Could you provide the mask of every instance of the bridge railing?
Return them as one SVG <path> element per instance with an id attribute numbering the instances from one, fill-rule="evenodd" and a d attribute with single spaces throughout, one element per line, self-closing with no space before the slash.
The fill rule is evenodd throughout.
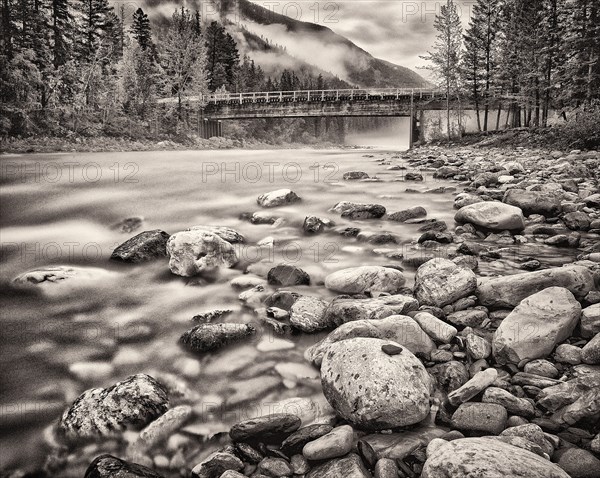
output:
<path id="1" fill-rule="evenodd" d="M 433 98 L 443 96 L 443 90 L 427 88 L 369 88 L 367 89 L 346 89 L 312 90 L 280 91 L 234 93 L 216 93 L 205 95 L 201 98 L 205 104 L 257 103 L 288 102 L 310 102 L 344 100 L 396 99 L 403 99 L 411 97 L 422 99 Z"/>

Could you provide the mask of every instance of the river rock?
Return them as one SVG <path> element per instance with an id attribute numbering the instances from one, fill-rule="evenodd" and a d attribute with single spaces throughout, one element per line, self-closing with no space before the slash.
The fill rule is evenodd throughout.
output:
<path id="1" fill-rule="evenodd" d="M 296 328 L 306 333 L 310 333 L 328 328 L 332 325 L 325 317 L 326 311 L 328 303 L 320 298 L 308 296 L 301 296 L 291 305 L 290 312 L 290 323 Z"/>
<path id="2" fill-rule="evenodd" d="M 593 274 L 586 267 L 573 265 L 532 272 L 528 272 L 480 280 L 476 294 L 481 305 L 496 308 L 512 308 L 517 306 L 522 300 L 531 295 L 553 286 L 566 288 L 577 298 L 582 299 L 590 291 L 595 289 Z"/>
<path id="3" fill-rule="evenodd" d="M 166 245 L 170 235 L 163 231 L 158 229 L 157 230 L 147 231 L 141 233 L 131 238 L 116 248 L 113 252 L 110 258 L 118 261 L 135 263 L 153 260 L 154 259 L 167 256 Z"/>
<path id="4" fill-rule="evenodd" d="M 210 226 L 200 225 L 188 228 L 187 231 L 199 231 L 217 235 L 222 239 L 232 244 L 237 243 L 242 243 L 246 241 L 243 235 L 234 229 L 226 226 Z"/>
<path id="5" fill-rule="evenodd" d="M 577 230 L 586 231 L 590 229 L 591 220 L 589 216 L 583 212 L 579 211 L 575 211 L 566 214 L 562 216 L 562 220 L 566 227 L 572 230 Z"/>
<path id="6" fill-rule="evenodd" d="M 419 206 L 415 206 L 407 209 L 388 214 L 386 219 L 399 222 L 404 222 L 408 220 L 413 219 L 424 217 L 427 215 L 427 211 L 423 207 Z"/>
<path id="7" fill-rule="evenodd" d="M 461 387 L 448 394 L 448 400 L 452 405 L 457 406 L 469 400 L 494 383 L 498 376 L 497 370 L 493 368 L 490 368 L 477 373 Z"/>
<path id="8" fill-rule="evenodd" d="M 578 421 L 588 417 L 592 417 L 600 414 L 600 386 L 589 390 L 579 397 L 572 403 L 559 410 L 551 416 L 552 421 L 562 425 L 575 425 Z"/>
<path id="9" fill-rule="evenodd" d="M 333 429 L 333 430 L 327 434 L 317 439 L 306 444 L 303 448 L 302 452 L 305 458 L 309 460 L 321 460 L 334 458 L 343 456 L 350 452 L 352 448 L 354 439 L 354 433 L 352 427 L 348 425 L 344 425 Z"/>
<path id="10" fill-rule="evenodd" d="M 415 295 L 421 305 L 433 305 L 437 307 L 442 307 L 452 303 L 459 299 L 467 296 L 474 292 L 477 286 L 477 280 L 475 275 L 471 270 L 460 267 L 453 262 L 449 260 L 441 258 L 436 258 L 428 261 L 418 268 L 415 278 Z"/>
<path id="11" fill-rule="evenodd" d="M 485 403 L 495 403 L 501 405 L 511 414 L 526 417 L 533 417 L 535 414 L 535 410 L 533 404 L 529 401 L 523 398 L 518 398 L 505 390 L 497 387 L 488 387 L 483 394 L 482 401 Z"/>
<path id="12" fill-rule="evenodd" d="M 66 266 L 47 266 L 40 268 L 28 271 L 19 275 L 13 279 L 12 284 L 19 288 L 28 288 L 39 287 L 46 293 L 51 295 L 56 294 L 70 294 L 74 288 L 87 288 L 92 287 L 97 288 L 100 283 L 113 283 L 118 274 L 115 272 L 100 268 L 92 267 Z"/>
<path id="13" fill-rule="evenodd" d="M 600 388 L 600 375 L 587 376 L 575 378 L 543 389 L 536 397 L 538 405 L 551 412 L 554 412 L 565 406 L 575 402 L 579 397 L 583 395 L 588 391 L 596 387 Z"/>
<path id="14" fill-rule="evenodd" d="M 257 468 L 257 472 L 261 474 L 257 476 L 282 477 L 287 477 L 292 475 L 293 471 L 292 467 L 288 461 L 282 458 L 278 458 L 266 457 L 258 464 Z"/>
<path id="15" fill-rule="evenodd" d="M 427 354 L 435 349 L 435 345 L 431 339 L 419 326 L 414 320 L 407 316 L 393 315 L 381 319 L 352 321 L 339 326 L 324 339 L 306 350 L 305 358 L 317 366 L 321 366 L 323 356 L 331 344 L 343 340 L 359 337 L 384 339 L 393 341 L 407 348 L 413 353 L 420 353 Z"/>
<path id="16" fill-rule="evenodd" d="M 528 423 L 519 425 L 508 428 L 501 433 L 501 436 L 506 437 L 508 436 L 519 437 L 526 439 L 531 442 L 537 444 L 543 451 L 546 455 L 551 456 L 554 451 L 554 447 L 547 437 L 543 430 L 539 425 L 531 423 Z"/>
<path id="17" fill-rule="evenodd" d="M 477 477 L 494 478 L 570 478 L 568 474 L 556 465 L 532 452 L 523 449 L 503 442 L 484 438 L 464 438 L 451 441 L 436 447 L 430 455 L 428 448 L 428 456 L 423 468 L 421 478 L 473 478 Z"/>
<path id="18" fill-rule="evenodd" d="M 572 447 L 560 452 L 559 451 L 558 465 L 569 474 L 571 478 L 600 478 L 600 460 L 588 451 L 576 447 Z"/>
<path id="19" fill-rule="evenodd" d="M 331 226 L 332 222 L 327 219 L 323 219 L 316 216 L 306 216 L 303 223 L 303 229 L 306 233 L 310 234 L 314 234 L 322 232 L 325 228 Z"/>
<path id="20" fill-rule="evenodd" d="M 202 353 L 218 349 L 230 343 L 252 335 L 256 332 L 254 326 L 246 324 L 225 323 L 219 324 L 200 324 L 184 333 L 179 340 L 190 349 L 195 352 Z"/>
<path id="21" fill-rule="evenodd" d="M 437 364 L 427 370 L 435 378 L 438 386 L 448 394 L 458 389 L 466 383 L 469 379 L 469 372 L 463 364 L 457 361 L 454 360 L 443 363 Z"/>
<path id="22" fill-rule="evenodd" d="M 453 427 L 463 431 L 486 433 L 497 435 L 501 433 L 505 428 L 507 419 L 508 418 L 506 409 L 501 405 L 493 403 L 467 402 L 469 403 L 462 403 L 452 416 L 451 423 Z"/>
<path id="23" fill-rule="evenodd" d="M 289 456 L 300 453 L 305 445 L 331 432 L 334 429 L 330 425 L 320 424 L 311 425 L 301 428 L 287 437 L 281 444 L 281 450 Z"/>
<path id="24" fill-rule="evenodd" d="M 524 299 L 502 322 L 494 334 L 492 346 L 494 356 L 497 362 L 503 364 L 509 362 L 518 363 L 526 359 L 546 358 L 557 345 L 571 335 L 578 322 L 581 311 L 581 306 L 570 291 L 561 287 L 549 287 Z"/>
<path id="25" fill-rule="evenodd" d="M 341 217 L 352 219 L 363 219 L 380 218 L 385 215 L 386 209 L 382 205 L 374 204 L 355 203 L 346 201 L 343 201 L 336 204 L 332 209 L 333 212 L 341 213 Z"/>
<path id="26" fill-rule="evenodd" d="M 600 365 L 600 333 L 597 333 L 581 350 L 581 358 L 582 362 L 591 365 Z"/>
<path id="27" fill-rule="evenodd" d="M 269 270 L 267 278 L 270 285 L 288 287 L 286 286 L 303 285 L 310 285 L 310 276 L 303 270 L 295 266 L 284 264 L 280 264 Z"/>
<path id="28" fill-rule="evenodd" d="M 297 202 L 302 199 L 295 193 L 289 189 L 280 189 L 273 191 L 260 195 L 257 199 L 257 204 L 262 207 L 268 208 L 280 206 L 288 204 L 292 204 Z"/>
<path id="29" fill-rule="evenodd" d="M 456 328 L 439 319 L 433 315 L 427 312 L 419 312 L 412 317 L 430 337 L 439 342 L 448 343 L 456 336 L 458 332 Z M 397 340 L 395 341 L 402 343 Z"/>
<path id="30" fill-rule="evenodd" d="M 510 189 L 504 194 L 503 202 L 520 208 L 526 216 L 533 214 L 540 214 L 549 217 L 555 217 L 560 213 L 561 207 L 560 198 L 556 195 L 548 192 L 536 191 L 529 191 L 514 188 L 516 189 Z"/>
<path id="31" fill-rule="evenodd" d="M 141 428 L 167 411 L 168 397 L 166 389 L 149 375 L 139 374 L 130 377 L 107 388 L 99 388 L 87 390 L 77 398 L 70 408 L 64 412 L 59 424 L 59 433 L 69 441 L 94 438 L 115 436 L 126 429 L 131 428 Z"/>
<path id="32" fill-rule="evenodd" d="M 344 323 L 357 320 L 370 320 L 383 318 L 393 315 L 405 315 L 411 311 L 417 310 L 419 306 L 417 300 L 412 297 L 397 294 L 399 295 L 382 296 L 377 298 L 363 299 L 334 299 L 329 305 L 326 310 L 324 319 L 326 323 L 332 326 L 338 326 Z"/>
<path id="33" fill-rule="evenodd" d="M 469 223 L 490 230 L 496 231 L 513 230 L 518 231 L 524 229 L 525 226 L 522 211 L 517 207 L 495 201 L 487 201 L 473 204 L 463 207 L 455 214 L 455 221 L 461 223 Z"/>
<path id="34" fill-rule="evenodd" d="M 396 269 L 378 266 L 360 266 L 339 270 L 328 275 L 325 279 L 325 287 L 331 290 L 347 294 L 358 294 L 368 292 L 385 292 L 393 294 L 398 292 L 402 287 L 406 281 L 402 272 Z"/>
<path id="35" fill-rule="evenodd" d="M 162 478 L 164 477 L 153 470 L 144 466 L 134 463 L 127 462 L 109 454 L 103 454 L 94 459 L 85 472 L 84 478 Z"/>
<path id="36" fill-rule="evenodd" d="M 246 441 L 255 439 L 268 440 L 281 440 L 297 430 L 301 424 L 301 419 L 297 416 L 293 414 L 288 414 L 276 413 L 237 423 L 231 427 L 229 434 L 233 441 Z"/>
<path id="37" fill-rule="evenodd" d="M 330 344 L 323 358 L 321 370 L 321 380 L 325 396 L 338 415 L 360 428 L 375 430 L 415 424 L 424 419 L 429 413 L 430 378 L 422 364 L 412 353 L 405 348 L 399 354 L 389 355 L 383 352 L 381 346 L 395 342 L 371 338 L 354 338 Z"/>
<path id="38" fill-rule="evenodd" d="M 484 338 L 469 332 L 465 338 L 466 346 L 467 353 L 475 360 L 484 359 L 489 357 L 491 353 L 492 349 L 491 344 Z"/>
<path id="39" fill-rule="evenodd" d="M 242 461 L 231 453 L 217 451 L 210 455 L 200 463 L 195 466 L 192 470 L 191 475 L 192 478 L 213 478 L 220 477 L 225 471 L 230 470 L 237 471 L 242 469 L 244 465 Z"/>
<path id="40" fill-rule="evenodd" d="M 455 196 L 454 201 L 453 207 L 456 209 L 460 209 L 466 206 L 482 202 L 484 201 L 482 197 L 474 194 L 466 193 L 460 193 Z"/>
<path id="41" fill-rule="evenodd" d="M 139 450 L 148 449 L 160 443 L 166 439 L 176 431 L 180 429 L 183 425 L 192 415 L 192 408 L 188 405 L 180 405 L 169 410 L 148 425 L 140 433 L 136 445 Z"/>
<path id="42" fill-rule="evenodd" d="M 590 338 L 600 332 L 600 303 L 594 304 L 582 310 L 580 322 L 581 336 L 585 338 Z"/>
<path id="43" fill-rule="evenodd" d="M 313 468 L 306 476 L 306 478 L 371 478 L 371 474 L 366 469 L 358 455 L 351 453 L 346 456 L 346 457 L 330 460 Z"/>
<path id="44" fill-rule="evenodd" d="M 172 235 L 167 242 L 167 252 L 169 256 L 169 266 L 172 273 L 182 276 L 187 277 L 210 271 L 222 266 L 229 268 L 233 267 L 238 261 L 237 255 L 232 245 L 215 234 L 199 230 L 180 231 Z"/>
<path id="45" fill-rule="evenodd" d="M 367 179 L 370 177 L 369 176 L 366 172 L 362 171 L 349 171 L 345 173 L 344 173 L 342 177 L 343 180 L 356 180 Z"/>
<path id="46" fill-rule="evenodd" d="M 556 378 L 559 376 L 559 372 L 556 367 L 552 363 L 547 360 L 543 359 L 537 359 L 532 361 L 525 364 L 524 368 L 524 372 L 532 374 L 535 374 L 550 378 Z"/>

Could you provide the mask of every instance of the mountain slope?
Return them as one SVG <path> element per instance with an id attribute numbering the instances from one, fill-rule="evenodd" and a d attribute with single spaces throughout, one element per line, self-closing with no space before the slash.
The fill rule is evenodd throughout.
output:
<path id="1" fill-rule="evenodd" d="M 205 20 L 210 21 L 219 18 L 239 44 L 242 54 L 247 54 L 269 74 L 278 75 L 284 68 L 310 71 L 317 76 L 321 72 L 326 76 L 335 75 L 349 83 L 361 87 L 415 87 L 430 86 L 429 82 L 412 70 L 374 57 L 348 39 L 324 26 L 313 23 L 296 20 L 269 10 L 248 0 L 208 0 L 211 5 L 218 14 L 205 15 Z M 145 0 L 151 18 L 170 16 L 174 9 L 180 6 L 180 2 L 171 0 Z M 186 5 L 191 9 L 200 8 L 200 0 L 189 0 Z M 207 12 L 207 4 L 205 0 L 203 12 Z"/>

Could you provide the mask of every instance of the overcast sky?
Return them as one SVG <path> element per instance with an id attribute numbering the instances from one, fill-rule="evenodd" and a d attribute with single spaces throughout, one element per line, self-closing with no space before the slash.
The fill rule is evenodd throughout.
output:
<path id="1" fill-rule="evenodd" d="M 396 0 L 344 0 L 340 1 L 312 0 L 289 1 L 285 0 L 250 0 L 278 13 L 282 13 L 299 20 L 321 24 L 346 37 L 362 48 L 379 58 L 414 69 L 426 63 L 418 57 L 432 47 L 435 36 L 433 24 L 435 16 L 441 5 L 446 4 L 445 0 L 424 0 L 418 1 Z M 463 23 L 467 22 L 475 0 L 456 0 Z"/>

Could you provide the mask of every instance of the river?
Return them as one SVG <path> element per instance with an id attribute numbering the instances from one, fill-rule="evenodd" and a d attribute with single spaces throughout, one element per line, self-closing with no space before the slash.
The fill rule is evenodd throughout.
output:
<path id="1" fill-rule="evenodd" d="M 295 264 L 310 274 L 313 285 L 293 288 L 298 292 L 330 299 L 334 295 L 319 285 L 329 272 L 355 265 L 400 263 L 372 251 L 381 248 L 332 231 L 318 236 L 302 235 L 303 218 L 310 213 L 334 221 L 336 225 L 376 232 L 389 231 L 397 235 L 406 254 L 415 248 L 419 225 L 380 220 L 348 221 L 327 210 L 341 200 L 382 204 L 391 212 L 417 205 L 425 207 L 429 216 L 453 224 L 452 192 L 423 194 L 441 186 L 460 187 L 455 183 L 433 180 L 431 171 L 423 171 L 424 182 L 403 182 L 404 170 L 388 170 L 389 165 L 403 165 L 402 153 L 363 149 L 238 151 L 234 150 L 122 153 L 88 153 L 3 156 L 0 160 L 2 180 L 0 199 L 2 234 L 1 346 L 2 434 L 0 445 L 1 469 L 42 465 L 47 452 L 42 433 L 81 392 L 92 387 L 104 387 L 135 373 L 171 373 L 196 392 L 217 402 L 232 393 L 253 393 L 244 389 L 244 382 L 255 374 L 273 375 L 273 365 L 282 361 L 304 363 L 303 350 L 323 336 L 293 335 L 294 349 L 275 352 L 258 352 L 254 345 L 263 338 L 261 332 L 249 343 L 199 358 L 178 346 L 178 337 L 193 325 L 191 316 L 214 309 L 232 309 L 231 322 L 251 322 L 255 316 L 237 299 L 240 292 L 227 283 L 246 269 L 264 277 L 269 269 L 280 262 Z M 208 279 L 189 279 L 170 274 L 167 259 L 140 265 L 116 263 L 108 259 L 116 246 L 142 230 L 161 229 L 171 234 L 195 225 L 220 225 L 233 227 L 245 236 L 247 246 L 240 248 L 241 264 Z M 78 265 L 92 268 L 89 279 L 50 284 L 36 291 L 18 291 L 9 282 L 23 271 L 50 265 Z M 266 211 L 284 219 L 277 225 L 255 225 L 240 218 L 240 214 L 259 210 L 255 199 L 262 193 L 282 188 L 292 188 L 303 200 L 299 203 Z M 295 383 L 285 382 L 249 401 L 250 406 L 281 398 L 308 395 L 320 387 L 313 378 Z M 129 217 L 143 217 L 143 225 L 136 232 L 124 232 L 112 226 Z M 374 181 L 342 181 L 342 173 L 353 170 L 366 171 Z M 405 267 L 410 287 L 415 268 Z M 260 240 L 275 246 L 255 247 Z"/>

